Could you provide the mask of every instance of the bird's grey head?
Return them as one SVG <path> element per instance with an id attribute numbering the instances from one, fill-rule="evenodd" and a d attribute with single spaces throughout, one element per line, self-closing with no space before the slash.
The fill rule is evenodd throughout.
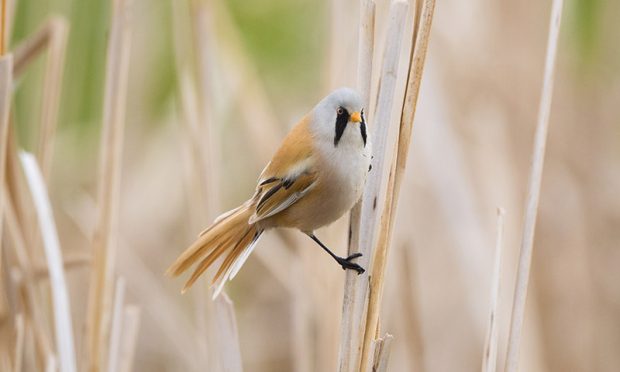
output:
<path id="1" fill-rule="evenodd" d="M 346 133 L 346 140 L 359 143 L 365 147 L 367 140 L 367 135 L 366 124 L 360 95 L 352 88 L 343 87 L 332 92 L 321 101 L 314 109 L 316 131 L 323 137 L 329 136 L 332 141 L 334 146 L 338 147 Z"/>

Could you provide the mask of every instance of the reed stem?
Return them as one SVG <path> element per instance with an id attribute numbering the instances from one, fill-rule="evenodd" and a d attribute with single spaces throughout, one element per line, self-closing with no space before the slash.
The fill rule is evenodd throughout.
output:
<path id="1" fill-rule="evenodd" d="M 505 372 L 516 372 L 518 367 L 520 341 L 522 332 L 533 249 L 534 237 L 538 208 L 542 177 L 547 136 L 553 89 L 553 85 L 555 70 L 555 62 L 557 53 L 563 4 L 563 0 L 554 0 L 552 6 L 543 80 L 531 165 L 530 169 L 521 244 L 510 326 L 505 367 Z"/>

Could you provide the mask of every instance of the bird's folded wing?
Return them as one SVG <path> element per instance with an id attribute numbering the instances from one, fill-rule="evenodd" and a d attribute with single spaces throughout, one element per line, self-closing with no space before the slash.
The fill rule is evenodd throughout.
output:
<path id="1" fill-rule="evenodd" d="M 286 209 L 302 198 L 316 185 L 316 173 L 309 170 L 293 176 L 279 178 L 275 177 L 269 178 L 260 183 L 257 189 L 256 199 L 257 198 L 256 210 L 249 222 L 253 223 L 272 216 Z"/>

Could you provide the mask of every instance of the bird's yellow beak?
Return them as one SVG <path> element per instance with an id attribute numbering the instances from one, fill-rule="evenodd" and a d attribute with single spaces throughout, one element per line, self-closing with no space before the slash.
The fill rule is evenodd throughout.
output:
<path id="1" fill-rule="evenodd" d="M 362 118 L 360 112 L 353 112 L 350 117 L 350 121 L 357 123 L 362 122 Z"/>

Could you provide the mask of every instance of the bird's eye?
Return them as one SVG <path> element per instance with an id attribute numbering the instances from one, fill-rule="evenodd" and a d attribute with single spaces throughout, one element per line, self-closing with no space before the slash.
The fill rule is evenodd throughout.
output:
<path id="1" fill-rule="evenodd" d="M 344 112 L 343 108 L 341 107 L 340 106 L 337 110 L 337 115 L 339 115 L 339 116 L 343 114 Z"/>

